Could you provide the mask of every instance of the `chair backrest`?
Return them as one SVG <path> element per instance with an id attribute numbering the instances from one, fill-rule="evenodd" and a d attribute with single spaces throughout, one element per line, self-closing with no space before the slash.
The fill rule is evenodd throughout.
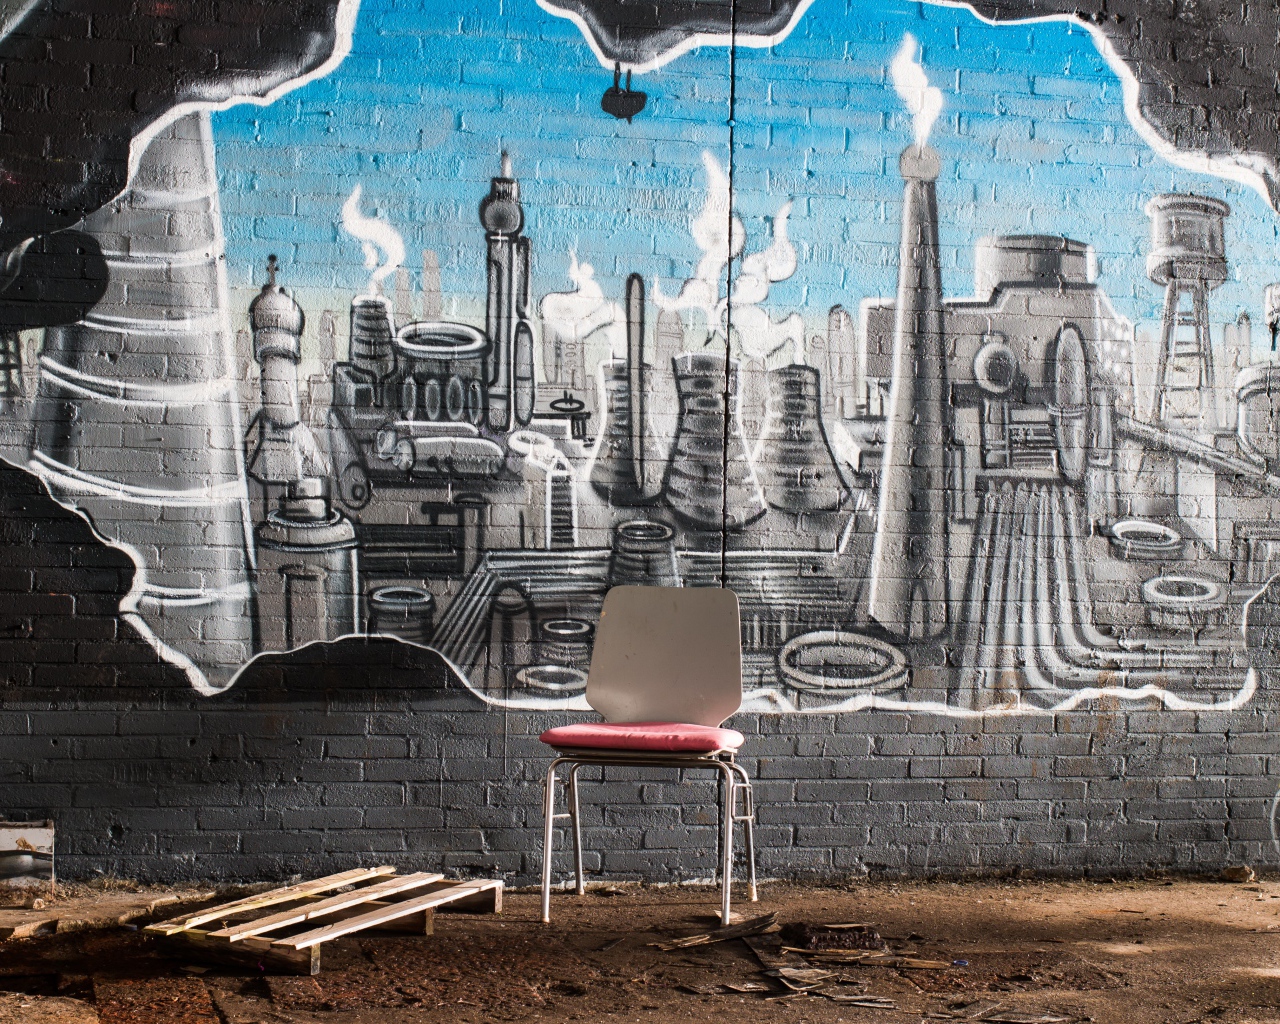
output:
<path id="1" fill-rule="evenodd" d="M 728 589 L 621 586 L 608 591 L 596 632 L 586 691 L 587 701 L 610 722 L 663 721 L 718 726 L 740 708 L 742 695 L 741 640 L 738 602 L 734 592 Z"/>

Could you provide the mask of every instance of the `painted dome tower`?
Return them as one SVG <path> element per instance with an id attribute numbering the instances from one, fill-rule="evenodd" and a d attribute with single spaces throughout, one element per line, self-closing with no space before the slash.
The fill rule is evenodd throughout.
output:
<path id="1" fill-rule="evenodd" d="M 487 240 L 487 296 L 486 333 L 490 341 L 487 371 L 489 389 L 488 424 L 494 431 L 505 431 L 528 424 L 532 417 L 534 394 L 533 365 L 533 338 L 528 316 L 530 301 L 530 240 L 522 235 L 525 220 L 517 182 L 513 175 L 510 157 L 503 153 L 500 176 L 491 179 L 491 192 L 480 202 L 479 215 Z"/>

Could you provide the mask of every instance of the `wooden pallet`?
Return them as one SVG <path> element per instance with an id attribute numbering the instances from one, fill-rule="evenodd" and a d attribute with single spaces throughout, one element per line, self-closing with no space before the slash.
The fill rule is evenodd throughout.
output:
<path id="1" fill-rule="evenodd" d="M 431 935 L 437 908 L 501 913 L 503 883 L 499 880 L 448 881 L 439 873 L 396 874 L 394 866 L 384 866 L 348 871 L 255 895 L 146 927 L 144 932 L 169 942 L 185 944 L 188 952 L 200 957 L 243 964 L 247 962 L 292 973 L 317 974 L 320 968 L 320 946 L 325 942 L 357 932 L 376 931 Z"/>

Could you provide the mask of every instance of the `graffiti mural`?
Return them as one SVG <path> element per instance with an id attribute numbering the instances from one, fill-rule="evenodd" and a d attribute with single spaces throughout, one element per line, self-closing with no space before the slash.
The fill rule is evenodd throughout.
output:
<path id="1" fill-rule="evenodd" d="M 1150 111 L 1130 103 L 1133 72 L 1094 24 L 999 21 L 1053 11 L 928 6 L 866 18 L 862 3 L 779 3 L 726 27 L 705 4 L 683 4 L 656 32 L 618 21 L 626 4 L 529 0 L 490 27 L 458 33 L 459 12 L 369 0 L 329 6 L 292 66 L 244 89 L 184 99 L 134 137 L 122 190 L 14 246 L 65 286 L 0 327 L 0 457 L 33 473 L 137 567 L 120 615 L 206 695 L 224 691 L 253 657 L 361 635 L 389 636 L 440 652 L 481 702 L 512 708 L 585 709 L 586 671 L 603 596 L 611 585 L 730 586 L 742 602 L 746 710 L 786 713 L 901 707 L 958 715 L 1065 710 L 1104 697 L 1182 709 L 1237 708 L 1254 696 L 1280 646 L 1280 363 L 1274 353 L 1280 308 L 1268 174 L 1247 174 L 1249 146 L 1188 156 L 1152 141 Z M 1007 69 L 980 97 L 965 84 L 994 65 Z"/>

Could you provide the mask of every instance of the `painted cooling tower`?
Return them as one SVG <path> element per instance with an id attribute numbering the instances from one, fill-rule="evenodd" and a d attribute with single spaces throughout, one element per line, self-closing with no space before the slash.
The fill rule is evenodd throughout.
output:
<path id="1" fill-rule="evenodd" d="M 947 629 L 947 517 L 945 511 L 946 388 L 936 186 L 940 165 L 938 154 L 929 146 L 917 145 L 904 150 L 899 163 L 905 186 L 891 386 L 878 517 L 872 556 L 869 614 L 896 638 L 925 639 L 938 636 Z"/>
<path id="2" fill-rule="evenodd" d="M 125 550 L 137 566 L 133 585 L 120 610 L 166 660 L 182 668 L 197 691 L 220 691 L 253 653 L 252 552 L 249 541 L 249 515 L 223 261 L 224 251 L 209 116 L 195 113 L 182 118 L 149 143 L 122 196 L 85 219 L 79 229 L 99 240 L 111 271 L 107 293 L 81 322 L 47 331 L 35 412 L 35 438 L 30 464 L 59 502 L 86 515 L 102 539 Z"/>

